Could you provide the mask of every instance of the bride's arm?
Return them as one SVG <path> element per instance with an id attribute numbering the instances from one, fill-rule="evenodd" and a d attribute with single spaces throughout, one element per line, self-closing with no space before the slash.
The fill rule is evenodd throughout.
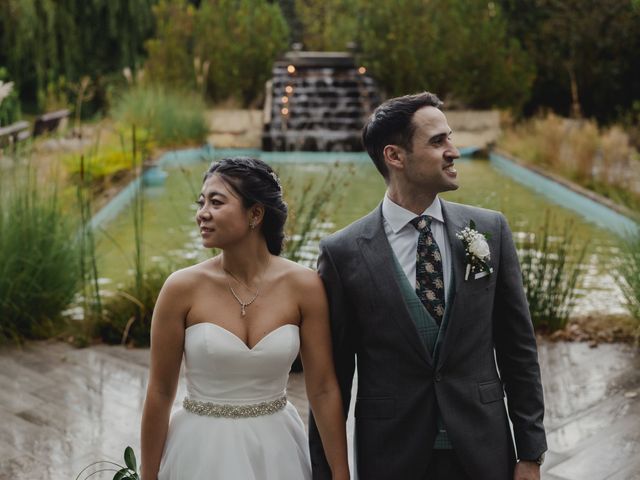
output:
<path id="1" fill-rule="evenodd" d="M 184 270 L 173 274 L 167 279 L 160 293 L 155 306 L 151 326 L 151 350 L 150 371 L 146 397 L 143 411 L 141 429 L 141 468 L 142 480 L 156 480 L 167 433 L 169 418 L 177 387 L 183 351 L 185 329 L 184 322 L 188 309 L 185 292 L 187 285 Z"/>
<path id="2" fill-rule="evenodd" d="M 301 284 L 297 285 L 302 319 L 301 326 L 301 356 L 304 368 L 307 396 L 319 431 L 326 457 L 331 469 L 333 480 L 349 479 L 349 470 L 347 456 L 346 430 L 340 390 L 338 385 L 333 362 L 328 307 L 326 296 L 322 282 L 315 272 L 308 271 L 299 277 Z"/>

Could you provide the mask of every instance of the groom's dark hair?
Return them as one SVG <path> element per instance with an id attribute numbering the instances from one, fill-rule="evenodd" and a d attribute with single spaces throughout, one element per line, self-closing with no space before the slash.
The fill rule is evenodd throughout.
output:
<path id="1" fill-rule="evenodd" d="M 390 99 L 378 106 L 369 118 L 362 131 L 362 141 L 365 148 L 378 170 L 387 181 L 389 177 L 389 172 L 384 160 L 384 148 L 388 145 L 398 145 L 411 152 L 415 126 L 412 120 L 416 111 L 424 107 L 431 106 L 439 108 L 444 104 L 435 94 L 426 92 L 403 96 Z"/>

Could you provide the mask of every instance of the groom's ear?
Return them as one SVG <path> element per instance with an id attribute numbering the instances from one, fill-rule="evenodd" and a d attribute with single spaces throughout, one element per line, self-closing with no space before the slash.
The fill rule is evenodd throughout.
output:
<path id="1" fill-rule="evenodd" d="M 383 151 L 384 157 L 385 162 L 389 170 L 396 170 L 404 168 L 405 160 L 405 151 L 401 146 L 391 144 L 386 146 Z"/>

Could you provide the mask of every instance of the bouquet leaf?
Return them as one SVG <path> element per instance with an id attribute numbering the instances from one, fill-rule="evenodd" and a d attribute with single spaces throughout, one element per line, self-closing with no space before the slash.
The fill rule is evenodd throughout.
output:
<path id="1" fill-rule="evenodd" d="M 125 463 L 129 469 L 133 470 L 135 472 L 137 469 L 137 464 L 135 454 L 133 450 L 130 446 L 127 446 L 124 453 L 124 457 Z"/>
<path id="2" fill-rule="evenodd" d="M 113 480 L 121 480 L 130 479 L 130 470 L 127 468 L 123 468 L 120 470 L 114 475 Z"/>

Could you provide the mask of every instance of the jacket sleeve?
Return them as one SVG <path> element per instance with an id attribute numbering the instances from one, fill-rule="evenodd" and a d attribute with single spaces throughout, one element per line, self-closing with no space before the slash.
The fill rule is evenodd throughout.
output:
<path id="1" fill-rule="evenodd" d="M 345 419 L 347 418 L 350 402 L 351 390 L 355 366 L 355 351 L 349 330 L 350 310 L 344 291 L 339 272 L 327 247 L 321 241 L 320 248 L 320 255 L 318 261 L 318 272 L 323 282 L 328 297 L 333 354 L 335 369 L 342 396 Z M 309 415 L 309 442 L 313 476 L 313 480 L 331 480 L 331 472 L 325 456 L 321 441 L 313 415 L 310 410 Z"/>
<path id="2" fill-rule="evenodd" d="M 518 458 L 528 460 L 537 459 L 547 448 L 543 419 L 544 415 L 544 404 L 537 350 L 536 340 L 523 285 L 520 267 L 513 239 L 505 218 L 500 215 L 500 255 L 493 317 L 496 357 L 501 377 L 505 387 L 509 416 L 512 422 Z"/>

